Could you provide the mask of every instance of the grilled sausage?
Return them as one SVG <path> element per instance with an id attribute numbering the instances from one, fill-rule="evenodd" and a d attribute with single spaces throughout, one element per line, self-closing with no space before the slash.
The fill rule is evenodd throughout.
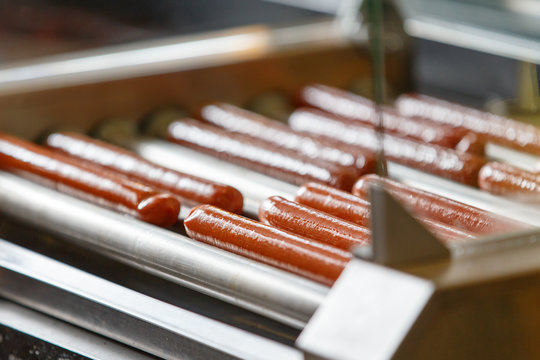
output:
<path id="1" fill-rule="evenodd" d="M 358 124 L 366 126 L 377 126 L 377 119 L 375 115 L 375 103 L 368 99 L 346 91 L 331 87 L 317 84 L 313 84 L 304 87 L 301 91 L 300 97 L 303 104 L 321 109 L 329 113 L 349 119 L 351 125 Z M 384 131 L 404 137 L 410 138 L 416 141 L 430 143 L 452 148 L 459 142 L 466 132 L 464 130 L 438 124 L 427 119 L 408 117 L 400 114 L 397 110 L 387 106 L 382 107 Z"/>
<path id="2" fill-rule="evenodd" d="M 370 240 L 370 231 L 366 228 L 315 209 L 290 201 L 278 196 L 273 196 L 262 202 L 259 208 L 259 219 L 263 222 L 289 232 L 327 244 L 347 251 L 351 250 L 353 246 L 367 244 Z"/>
<path id="3" fill-rule="evenodd" d="M 271 143 L 280 147 L 295 151 L 311 158 L 324 160 L 346 166 L 352 166 L 356 168 L 359 176 L 365 174 L 373 172 L 375 163 L 374 155 L 370 152 L 347 148 L 344 144 L 329 140 L 325 141 L 294 130 L 282 123 L 229 104 L 216 104 L 204 106 L 201 111 L 201 117 L 208 122 L 232 132 L 244 134 L 256 139 Z"/>
<path id="4" fill-rule="evenodd" d="M 240 134 L 235 134 L 195 120 L 186 119 L 186 120 L 173 122 L 169 127 L 169 139 L 179 144 L 214 156 L 283 180 L 298 185 L 310 181 L 314 181 L 328 184 L 349 191 L 358 176 L 354 168 L 341 166 L 323 161 L 311 159 L 289 150 L 283 149 L 271 144 L 257 143 L 247 136 Z"/>
<path id="5" fill-rule="evenodd" d="M 479 186 L 481 189 L 497 195 L 508 197 L 518 201 L 534 203 L 540 203 L 540 173 L 531 172 L 517 168 L 511 165 L 498 162 L 490 162 L 483 167 L 479 174 Z"/>
<path id="6" fill-rule="evenodd" d="M 367 228 L 370 228 L 370 203 L 364 199 L 346 192 L 324 185 L 313 183 L 309 183 L 301 186 L 296 195 L 295 200 L 300 203 L 305 205 Z M 471 233 L 446 224 L 423 217 L 418 217 L 418 220 L 429 230 L 442 240 L 451 241 L 459 239 L 469 239 L 475 237 Z"/>
<path id="7" fill-rule="evenodd" d="M 470 154 L 459 153 L 454 150 L 431 144 L 422 144 L 408 139 L 388 134 L 384 134 L 384 147 L 385 155 L 389 160 L 443 177 L 472 186 L 477 186 L 478 172 L 485 163 L 486 159 Z M 378 136 L 374 130 L 370 128 L 350 125 L 345 119 L 318 110 L 304 109 L 297 109 L 288 120 L 291 127 L 300 131 L 306 131 L 315 135 L 329 137 L 360 148 L 372 151 L 376 151 L 379 145 Z"/>
<path id="8" fill-rule="evenodd" d="M 350 254 L 340 250 L 278 229 L 225 211 L 209 205 L 202 205 L 193 209 L 184 222 L 187 233 L 191 238 L 226 250 L 251 259 L 283 269 L 328 285 L 332 284 L 338 277 L 350 258 Z"/>
<path id="9" fill-rule="evenodd" d="M 399 97 L 395 105 L 402 114 L 410 116 L 418 116 L 426 118 L 439 123 L 463 129 L 485 137 L 487 141 L 489 141 L 524 151 L 536 154 L 540 154 L 540 129 L 534 126 L 522 123 L 506 118 L 471 108 L 428 96 L 416 94 L 406 94 Z"/>
<path id="10" fill-rule="evenodd" d="M 74 196 L 133 216 L 147 222 L 162 226 L 170 226 L 177 221 L 180 208 L 180 203 L 175 197 L 167 193 L 160 192 L 148 186 L 126 179 L 99 167 L 88 164 L 82 164 L 73 158 L 23 140 L 4 134 L 0 134 L 0 168 Z"/>
<path id="11" fill-rule="evenodd" d="M 211 204 L 232 212 L 241 213 L 243 205 L 243 198 L 240 192 L 231 186 L 221 184 L 163 167 L 146 160 L 132 152 L 86 136 L 72 133 L 53 133 L 47 137 L 46 144 L 52 149 L 99 165 L 144 183 L 169 192 L 179 197 L 183 202 L 190 205 L 203 204 Z"/>
<path id="12" fill-rule="evenodd" d="M 386 189 L 406 206 L 412 212 L 418 216 L 424 217 L 453 226 L 478 235 L 522 229 L 528 226 L 526 225 L 468 205 L 460 202 L 414 188 L 398 182 L 385 178 L 384 183 Z M 355 185 L 353 189 L 354 194 L 363 198 L 368 199 L 370 185 L 383 180 L 383 179 L 375 175 L 366 175 L 359 180 Z"/>

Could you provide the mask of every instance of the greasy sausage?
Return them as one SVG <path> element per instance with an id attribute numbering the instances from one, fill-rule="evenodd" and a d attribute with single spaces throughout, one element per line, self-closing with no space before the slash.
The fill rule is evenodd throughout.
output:
<path id="1" fill-rule="evenodd" d="M 280 147 L 295 151 L 314 159 L 319 159 L 346 166 L 354 166 L 358 171 L 358 175 L 373 172 L 375 161 L 373 153 L 349 148 L 345 145 L 334 141 L 318 139 L 305 133 L 299 132 L 282 123 L 229 104 L 217 103 L 203 107 L 201 111 L 201 117 L 208 122 L 230 131 L 247 135 L 253 138 L 271 143 Z"/>
<path id="2" fill-rule="evenodd" d="M 452 149 L 445 148 L 432 144 L 424 144 L 390 134 L 384 134 L 384 149 L 385 155 L 389 160 L 443 177 L 476 187 L 478 178 L 478 170 L 486 163 L 485 159 L 471 154 L 459 153 Z M 305 131 L 320 136 L 329 137 L 360 148 L 372 151 L 377 151 L 379 145 L 378 136 L 374 130 L 370 128 L 350 125 L 342 118 L 317 110 L 303 108 L 295 111 L 289 119 L 290 126 L 296 130 Z"/>
<path id="3" fill-rule="evenodd" d="M 479 174 L 479 186 L 481 189 L 497 195 L 508 197 L 518 201 L 534 203 L 540 203 L 540 174 L 535 172 L 526 171 L 515 167 L 511 165 L 498 162 L 490 162 L 483 167 Z"/>
<path id="4" fill-rule="evenodd" d="M 350 193 L 324 185 L 315 183 L 307 183 L 300 187 L 296 194 L 295 199 L 298 203 L 311 207 L 364 227 L 370 227 L 370 203 L 363 199 Z"/>
<path id="5" fill-rule="evenodd" d="M 191 238 L 226 250 L 300 275 L 328 285 L 332 284 L 338 277 L 350 258 L 349 254 L 336 248 L 313 241 L 246 218 L 225 211 L 209 205 L 202 205 L 193 209 L 184 222 L 187 233 Z"/>
<path id="6" fill-rule="evenodd" d="M 540 154 L 540 129 L 534 126 L 522 123 L 506 118 L 464 106 L 428 96 L 417 94 L 405 94 L 400 96 L 396 102 L 396 106 L 402 114 L 410 116 L 418 116 L 426 118 L 439 123 L 467 130 L 483 136 L 490 141 L 535 154 Z"/>
<path id="7" fill-rule="evenodd" d="M 310 181 L 322 182 L 349 191 L 358 176 L 355 167 L 346 167 L 300 155 L 293 151 L 280 148 L 272 144 L 257 142 L 245 135 L 232 133 L 208 124 L 189 119 L 181 121 L 175 121 L 169 127 L 169 139 L 179 144 L 252 169 L 294 184 L 300 184 Z"/>
<path id="8" fill-rule="evenodd" d="M 394 196 L 401 201 L 416 215 L 432 219 L 470 232 L 474 234 L 486 234 L 521 229 L 528 227 L 526 225 L 468 205 L 460 202 L 414 188 L 390 179 L 385 178 L 384 182 L 386 189 Z M 375 175 L 366 175 L 359 180 L 355 185 L 353 189 L 354 194 L 367 200 L 370 185 L 382 180 L 383 179 Z"/>
<path id="9" fill-rule="evenodd" d="M 133 216 L 147 222 L 162 226 L 170 226 L 177 221 L 180 208 L 180 203 L 175 197 L 167 193 L 160 192 L 151 187 L 126 179 L 99 167 L 88 164 L 82 164 L 78 161 L 68 156 L 54 152 L 54 151 L 8 135 L 0 134 L 0 168 L 58 190 L 83 199 Z"/>
<path id="10" fill-rule="evenodd" d="M 377 119 L 375 116 L 375 103 L 368 99 L 352 93 L 337 88 L 316 84 L 306 86 L 301 90 L 300 99 L 303 104 L 321 109 L 329 113 L 350 119 L 350 124 L 361 124 L 369 126 L 376 126 Z M 453 148 L 465 134 L 464 130 L 438 124 L 427 119 L 407 117 L 401 114 L 395 109 L 384 105 L 382 108 L 384 131 L 386 132 L 409 138 L 422 142 L 436 144 L 441 146 Z"/>
<path id="11" fill-rule="evenodd" d="M 263 222 L 289 232 L 324 243 L 348 251 L 350 251 L 354 245 L 366 245 L 370 240 L 370 231 L 366 228 L 307 206 L 290 201 L 278 196 L 273 196 L 262 202 L 259 208 L 259 219 Z"/>
<path id="12" fill-rule="evenodd" d="M 364 199 L 346 192 L 327 186 L 321 184 L 311 183 L 303 185 L 297 192 L 295 199 L 298 202 L 305 205 L 359 225 L 365 227 L 370 227 L 370 203 Z M 416 218 L 428 229 L 443 240 L 452 240 L 472 238 L 475 236 L 471 233 L 446 224 L 423 217 Z"/>
<path id="13" fill-rule="evenodd" d="M 243 204 L 243 198 L 240 192 L 231 186 L 217 183 L 160 166 L 144 159 L 129 151 L 86 136 L 72 133 L 53 133 L 46 138 L 46 145 L 55 150 L 99 165 L 160 189 L 165 190 L 177 196 L 185 203 L 192 205 L 205 203 L 214 205 L 235 213 L 241 213 Z"/>

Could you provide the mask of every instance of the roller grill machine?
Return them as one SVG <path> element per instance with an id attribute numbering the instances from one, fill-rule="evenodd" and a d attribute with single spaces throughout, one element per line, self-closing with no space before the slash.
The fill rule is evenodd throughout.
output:
<path id="1" fill-rule="evenodd" d="M 539 248 L 536 229 L 517 234 L 504 234 L 444 247 L 423 230 L 384 192 L 374 189 L 374 246 L 372 254 L 358 253 L 332 289 L 298 277 L 189 240 L 178 233 L 153 227 L 55 192 L 2 172 L 0 182 L 1 235 L 0 276 L 2 342 L 28 334 L 36 340 L 28 355 L 39 358 L 39 350 L 79 358 L 220 358 L 391 358 L 534 358 L 539 356 Z M 306 82 L 318 82 L 345 88 L 355 82 L 362 84 L 370 75 L 365 32 L 361 31 L 352 45 L 331 21 L 320 22 L 281 28 L 251 27 L 64 55 L 37 62 L 0 69 L 0 119 L 3 131 L 32 140 L 53 126 L 67 125 L 89 131 L 104 118 L 119 117 L 138 120 L 153 110 L 177 104 L 192 112 L 202 103 L 217 100 L 256 107 L 263 95 L 277 91 L 290 95 Z M 114 138 L 150 159 L 185 170 L 210 172 L 216 180 L 233 183 L 245 194 L 248 213 L 266 196 L 278 194 L 290 198 L 296 189 L 290 185 L 154 139 L 135 137 L 129 125 L 126 132 Z M 540 222 L 540 209 L 517 204 L 389 162 L 388 169 L 392 177 L 537 226 Z M 408 89 L 409 56 L 406 48 L 397 48 L 387 56 L 387 83 L 396 93 Z M 7 335 L 21 327 L 18 336 Z"/>

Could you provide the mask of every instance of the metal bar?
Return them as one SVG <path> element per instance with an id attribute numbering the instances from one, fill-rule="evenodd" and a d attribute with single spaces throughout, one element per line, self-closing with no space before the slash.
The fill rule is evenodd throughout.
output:
<path id="1" fill-rule="evenodd" d="M 201 292 L 298 328 L 302 328 L 322 301 L 329 288 L 300 277 L 192 240 L 178 234 L 156 227 L 73 198 L 7 173 L 0 172 L 0 212 L 63 236 L 79 245 L 89 247 L 109 257 Z"/>
<path id="2" fill-rule="evenodd" d="M 299 187 L 248 169 L 240 166 L 235 165 L 167 141 L 144 138 L 140 138 L 132 141 L 123 143 L 147 159 L 170 168 L 230 185 L 238 189 L 244 195 L 244 212 L 257 216 L 259 204 L 268 197 L 276 195 L 292 200 Z"/>
<path id="3" fill-rule="evenodd" d="M 155 357 L 142 354 L 132 349 L 119 344 L 97 335 L 20 306 L 8 301 L 0 300 L 0 324 L 8 327 L 18 332 L 23 333 L 63 349 L 97 360 L 111 360 L 120 358 L 138 360 L 151 360 Z M 42 352 L 40 347 L 33 347 L 34 351 L 29 354 L 38 357 L 39 355 L 46 356 Z M 9 339 L 4 339 L 3 346 L 5 346 Z"/>
<path id="4" fill-rule="evenodd" d="M 124 45 L 54 56 L 25 63 L 13 63 L 0 68 L 0 94 L 10 94 L 106 81 L 178 71 L 182 71 L 240 62 L 265 57 L 272 54 L 300 48 L 338 46 L 346 43 L 343 35 L 331 19 L 307 24 L 272 29 L 265 26 L 250 26 L 206 33 L 199 35 L 183 36 Z"/>
<path id="5" fill-rule="evenodd" d="M 247 358 L 270 359 L 299 359 L 301 354 L 295 349 L 278 343 L 149 297 L 21 247 L 0 239 L 0 294 L 11 300 L 133 347 L 161 357 L 170 359 L 183 358 Z M 4 317 L 0 306 L 1 323 L 13 321 L 13 314 Z M 107 343 L 101 339 L 98 343 L 102 353 Z M 47 328 L 46 333 L 40 331 L 40 336 L 49 336 L 52 329 Z M 60 341 L 62 337 L 55 336 L 55 341 Z M 118 356 L 114 358 L 135 358 Z"/>

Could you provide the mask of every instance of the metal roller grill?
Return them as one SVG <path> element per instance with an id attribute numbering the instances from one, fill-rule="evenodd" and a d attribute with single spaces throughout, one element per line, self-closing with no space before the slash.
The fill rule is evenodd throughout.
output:
<path id="1" fill-rule="evenodd" d="M 63 350 L 68 358 L 259 358 L 263 359 L 340 358 L 459 358 L 465 356 L 499 358 L 533 358 L 538 354 L 540 286 L 540 206 L 515 202 L 389 161 L 388 176 L 415 187 L 433 192 L 529 225 L 519 233 L 497 234 L 443 246 L 408 222 L 410 216 L 384 192 L 373 190 L 373 252 L 358 250 L 333 288 L 189 239 L 181 224 L 166 230 L 104 209 L 4 172 L 0 172 L 0 314 L 0 340 L 18 339 L 11 330 L 34 340 L 21 340 L 48 354 Z M 343 13 L 341 23 L 332 18 L 282 27 L 254 26 L 112 46 L 10 64 L 0 68 L 0 131 L 33 141 L 50 129 L 74 128 L 86 132 L 115 122 L 106 138 L 164 166 L 236 186 L 244 195 L 244 214 L 255 218 L 260 202 L 275 194 L 291 200 L 299 187 L 137 131 L 142 120 L 156 110 L 174 107 L 186 113 L 196 113 L 201 105 L 214 101 L 230 102 L 283 120 L 299 88 L 308 83 L 321 83 L 341 88 L 364 90 L 369 87 L 371 72 L 366 27 L 349 34 L 342 28 L 349 20 Z M 411 40 L 398 22 L 387 24 L 386 85 L 395 95 L 411 90 Z M 531 168 L 537 163 L 536 157 L 489 143 L 487 151 L 491 157 Z M 413 18 L 406 12 L 405 30 L 418 38 L 430 28 L 426 17 Z M 395 218 L 404 219 L 404 228 L 392 229 Z M 396 255 L 393 249 L 404 249 L 396 242 L 407 243 L 407 250 Z M 190 210 L 183 208 L 181 218 Z"/>

